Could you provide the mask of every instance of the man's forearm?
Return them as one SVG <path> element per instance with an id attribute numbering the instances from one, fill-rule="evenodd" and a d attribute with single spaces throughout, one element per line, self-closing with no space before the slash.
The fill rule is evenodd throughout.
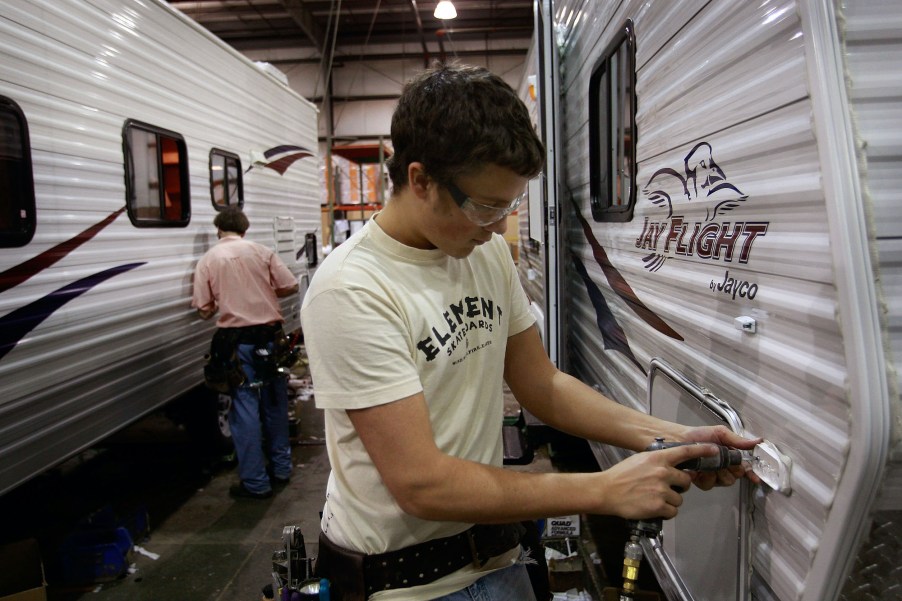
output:
<path id="1" fill-rule="evenodd" d="M 655 436 L 662 436 L 671 440 L 681 440 L 687 427 L 660 419 L 619 404 L 564 372 L 556 372 L 546 398 L 528 404 L 528 408 L 534 415 L 547 424 L 579 437 L 590 439 L 637 451 L 645 448 L 654 441 Z"/>
<path id="2" fill-rule="evenodd" d="M 672 466 L 689 458 L 708 453 L 704 445 L 689 445 L 650 453 L 638 453 L 613 467 L 600 472 L 578 473 L 544 473 L 522 472 L 480 464 L 441 454 L 424 454 L 419 464 L 415 460 L 405 464 L 406 472 L 403 485 L 391 491 L 404 511 L 421 519 L 481 523 L 500 523 L 545 517 L 581 513 L 616 515 L 629 519 L 668 518 L 675 516 L 682 499 L 677 490 L 689 488 L 692 476 Z"/>
<path id="3" fill-rule="evenodd" d="M 289 288 L 282 288 L 274 290 L 278 298 L 284 298 L 292 295 L 298 292 L 299 288 L 299 284 L 295 284 L 295 285 Z"/>
<path id="4" fill-rule="evenodd" d="M 518 402 L 545 423 L 573 435 L 637 451 L 646 448 L 658 436 L 681 442 L 689 428 L 658 419 L 615 402 L 577 379 L 557 369 L 548 358 L 537 331 L 534 326 L 509 338 L 505 363 L 505 379 Z"/>

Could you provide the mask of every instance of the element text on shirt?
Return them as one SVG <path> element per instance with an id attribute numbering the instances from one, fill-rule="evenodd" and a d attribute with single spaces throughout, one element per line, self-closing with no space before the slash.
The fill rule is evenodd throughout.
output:
<path id="1" fill-rule="evenodd" d="M 431 361 L 437 357 L 442 348 L 446 349 L 447 357 L 451 355 L 461 342 L 466 339 L 468 332 L 477 329 L 484 329 L 492 333 L 494 321 L 500 323 L 503 311 L 500 306 L 496 305 L 492 300 L 474 296 L 468 296 L 455 303 L 450 304 L 447 311 L 442 312 L 442 323 L 438 326 L 431 326 L 431 335 L 418 342 L 417 347 L 426 357 L 427 361 Z"/>

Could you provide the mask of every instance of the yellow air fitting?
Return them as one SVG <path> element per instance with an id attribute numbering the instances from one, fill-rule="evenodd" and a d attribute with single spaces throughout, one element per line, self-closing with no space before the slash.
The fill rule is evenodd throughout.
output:
<path id="1" fill-rule="evenodd" d="M 637 589 L 637 584 L 641 562 L 643 556 L 641 547 L 638 542 L 638 537 L 634 534 L 626 544 L 624 550 L 624 556 L 622 576 L 623 577 L 622 592 L 620 597 L 620 601 L 628 601 L 632 600 Z"/>

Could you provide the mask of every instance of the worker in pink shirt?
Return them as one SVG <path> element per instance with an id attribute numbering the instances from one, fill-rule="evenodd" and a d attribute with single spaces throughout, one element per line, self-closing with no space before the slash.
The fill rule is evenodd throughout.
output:
<path id="1" fill-rule="evenodd" d="M 284 337 L 279 299 L 297 293 L 298 281 L 273 250 L 243 238 L 250 222 L 238 206 L 228 206 L 216 215 L 213 223 L 217 227 L 219 241 L 199 261 L 195 271 L 192 305 L 203 319 L 209 319 L 218 313 L 217 328 L 211 347 L 211 357 L 225 357 L 237 375 L 228 386 L 232 399 L 229 422 L 238 460 L 239 482 L 230 489 L 231 496 L 241 498 L 264 499 L 272 496 L 274 487 L 287 485 L 292 469 L 289 436 L 286 374 L 279 370 L 276 346 Z M 266 454 L 263 447 L 264 439 L 267 445 Z"/>

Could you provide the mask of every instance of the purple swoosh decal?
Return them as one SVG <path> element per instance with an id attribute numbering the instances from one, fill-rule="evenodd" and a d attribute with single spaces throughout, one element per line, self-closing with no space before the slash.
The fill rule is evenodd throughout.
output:
<path id="1" fill-rule="evenodd" d="M 582 261 L 574 254 L 573 259 L 574 267 L 585 284 L 588 295 L 596 313 L 596 322 L 601 333 L 605 350 L 614 350 L 623 354 L 645 374 L 648 374 L 632 352 L 626 336 L 609 307 L 601 291 L 589 275 Z"/>
<path id="2" fill-rule="evenodd" d="M 71 300 L 88 291 L 99 284 L 115 276 L 145 264 L 141 262 L 117 266 L 86 277 L 71 283 L 45 296 L 15 310 L 0 319 L 0 360 L 25 337 L 25 336 L 57 310 Z"/>

